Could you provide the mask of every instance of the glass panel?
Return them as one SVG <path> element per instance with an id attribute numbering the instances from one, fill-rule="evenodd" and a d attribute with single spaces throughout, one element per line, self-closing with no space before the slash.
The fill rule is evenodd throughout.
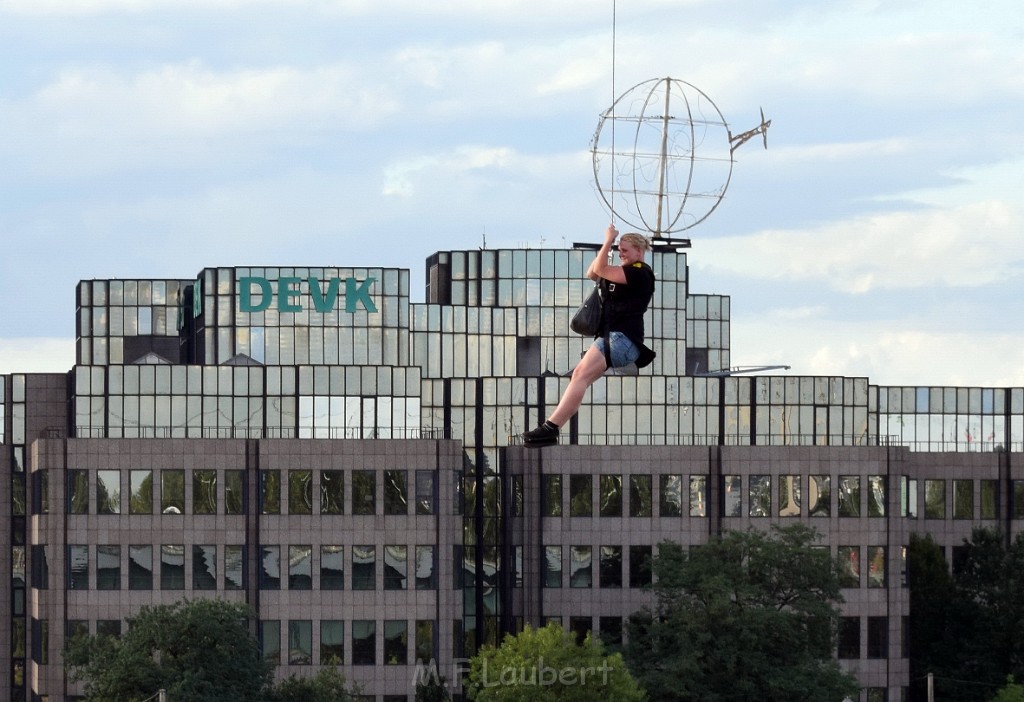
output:
<path id="1" fill-rule="evenodd" d="M 245 585 L 244 570 L 245 561 L 244 554 L 244 547 L 240 545 L 224 545 L 224 590 L 243 590 Z"/>
<path id="2" fill-rule="evenodd" d="M 742 516 L 742 477 L 737 475 L 725 475 L 723 478 L 723 517 L 738 517 Z"/>
<path id="3" fill-rule="evenodd" d="M 860 583 L 860 550 L 859 546 L 838 546 L 838 556 L 840 571 L 840 582 L 842 587 L 859 587 Z"/>
<path id="4" fill-rule="evenodd" d="M 659 475 L 659 515 L 662 517 L 682 517 L 682 475 L 663 475 Z"/>
<path id="5" fill-rule="evenodd" d="M 652 479 L 650 475 L 632 475 L 630 478 L 630 517 L 646 518 L 652 516 L 652 506 L 653 498 Z"/>
<path id="6" fill-rule="evenodd" d="M 542 476 L 543 490 L 543 512 L 546 517 L 562 517 L 562 487 L 561 475 L 546 474 Z"/>
<path id="7" fill-rule="evenodd" d="M 932 519 L 945 519 L 945 498 L 946 480 L 925 480 L 925 518 Z"/>
<path id="8" fill-rule="evenodd" d="M 312 547 L 308 545 L 290 545 L 288 555 L 289 572 L 288 579 L 288 589 L 293 590 L 307 590 L 312 589 Z"/>
<path id="9" fill-rule="evenodd" d="M 811 475 L 809 478 L 809 515 L 812 517 L 829 517 L 831 514 L 831 499 L 830 476 L 826 475 Z"/>
<path id="10" fill-rule="evenodd" d="M 436 499 L 435 471 L 420 470 L 416 472 L 416 514 L 421 515 L 431 515 L 436 513 Z"/>
<path id="11" fill-rule="evenodd" d="M 839 476 L 839 517 L 860 517 L 860 476 Z"/>
<path id="12" fill-rule="evenodd" d="M 869 546 L 867 550 L 868 560 L 868 588 L 881 588 L 886 586 L 886 550 L 884 546 Z"/>
<path id="13" fill-rule="evenodd" d="M 326 470 L 321 472 L 321 514 L 336 515 L 344 514 L 344 472 L 337 470 Z"/>
<path id="14" fill-rule="evenodd" d="M 241 470 L 227 470 L 225 473 L 225 514 L 230 515 L 239 515 L 244 514 L 245 506 L 245 473 Z"/>
<path id="15" fill-rule="evenodd" d="M 766 517 L 771 516 L 771 476 L 765 475 L 749 475 L 750 487 L 749 517 Z"/>
<path id="16" fill-rule="evenodd" d="M 72 590 L 89 590 L 89 547 L 86 545 L 69 545 L 67 548 L 67 556 L 68 560 L 67 569 L 67 589 Z"/>
<path id="17" fill-rule="evenodd" d="M 280 576 L 281 572 L 280 567 L 281 547 L 276 545 L 266 545 L 261 547 L 260 576 L 259 588 L 263 590 L 276 590 L 280 589 Z"/>
<path id="18" fill-rule="evenodd" d="M 868 476 L 868 517 L 884 517 L 886 514 L 886 481 L 885 476 Z"/>
<path id="19" fill-rule="evenodd" d="M 280 496 L 281 498 L 281 479 L 279 470 L 260 470 L 261 487 L 260 492 L 260 500 L 261 514 L 270 514 L 277 515 L 281 513 Z"/>
<path id="20" fill-rule="evenodd" d="M 981 519 L 995 519 L 999 518 L 998 499 L 998 481 L 994 480 L 981 480 L 980 485 L 980 515 Z"/>
<path id="21" fill-rule="evenodd" d="M 974 518 L 974 482 L 970 479 L 955 479 L 952 481 L 953 487 L 953 519 L 967 519 L 969 520 Z"/>
<path id="22" fill-rule="evenodd" d="M 153 586 L 153 547 L 149 545 L 129 545 L 129 590 L 151 590 Z"/>
<path id="23" fill-rule="evenodd" d="M 696 475 L 691 475 L 689 479 L 690 481 L 690 517 L 706 517 L 707 485 L 707 480 L 706 476 Z"/>
<path id="24" fill-rule="evenodd" d="M 151 470 L 130 470 L 130 514 L 153 514 L 153 482 Z"/>
<path id="25" fill-rule="evenodd" d="M 185 507 L 184 470 L 161 470 L 161 514 L 184 514 Z"/>
<path id="26" fill-rule="evenodd" d="M 779 517 L 796 517 L 800 516 L 801 504 L 801 476 L 797 475 L 779 475 L 779 489 L 778 496 L 779 500 L 778 513 Z"/>
<path id="27" fill-rule="evenodd" d="M 592 587 L 592 547 L 588 546 L 570 546 L 570 571 L 569 576 L 570 587 L 577 588 L 588 588 Z"/>
<path id="28" fill-rule="evenodd" d="M 288 658 L 288 663 L 292 665 L 308 665 L 312 663 L 312 622 L 308 620 L 289 621 L 288 630 L 289 649 Z"/>
<path id="29" fill-rule="evenodd" d="M 281 626 L 279 621 L 260 621 L 260 628 L 263 658 L 270 663 L 276 664 L 280 662 L 281 646 Z"/>
<path id="30" fill-rule="evenodd" d="M 217 482 L 217 472 L 213 470 L 198 470 L 193 470 L 193 497 L 192 502 L 193 514 L 202 515 L 212 515 L 217 513 L 217 496 L 216 492 Z"/>
<path id="31" fill-rule="evenodd" d="M 353 546 L 352 547 L 352 590 L 376 590 L 375 571 L 375 546 L 371 545 Z"/>
<path id="32" fill-rule="evenodd" d="M 622 546 L 600 546 L 600 552 L 599 575 L 599 586 L 602 588 L 622 588 Z"/>
<path id="33" fill-rule="evenodd" d="M 560 588 L 562 567 L 561 558 L 562 550 L 562 546 L 545 546 L 545 555 L 544 588 Z"/>
<path id="34" fill-rule="evenodd" d="M 97 590 L 119 590 L 121 586 L 121 545 L 97 545 Z"/>
<path id="35" fill-rule="evenodd" d="M 67 493 L 67 514 L 88 514 L 89 510 L 89 472 L 85 470 L 67 470 L 67 477 L 68 482 Z"/>
<path id="36" fill-rule="evenodd" d="M 352 665 L 376 665 L 376 645 L 375 620 L 353 620 L 352 625 Z"/>
<path id="37" fill-rule="evenodd" d="M 288 496 L 289 514 L 298 515 L 312 515 L 312 470 L 289 470 L 288 475 L 289 491 Z"/>
<path id="38" fill-rule="evenodd" d="M 375 514 L 375 474 L 371 471 L 358 470 L 352 472 L 352 501 L 352 510 L 354 515 L 370 515 Z"/>
<path id="39" fill-rule="evenodd" d="M 435 547 L 432 545 L 419 545 L 415 547 L 415 566 L 416 570 L 415 574 L 416 582 L 415 586 L 417 590 L 433 590 L 437 588 Z"/>
<path id="40" fill-rule="evenodd" d="M 588 517 L 592 516 L 592 475 L 572 475 L 570 478 L 570 517 Z"/>
<path id="41" fill-rule="evenodd" d="M 408 548 L 404 545 L 384 545 L 383 584 L 385 590 L 406 590 L 408 573 Z"/>
<path id="42" fill-rule="evenodd" d="M 600 489 L 600 517 L 621 517 L 623 500 L 622 493 L 622 475 L 601 475 L 599 479 Z M 590 516 L 589 506 L 584 514 L 578 514 L 576 505 L 578 500 L 582 501 L 584 494 L 589 502 L 590 476 L 572 476 L 571 481 L 573 492 L 572 502 L 573 506 L 573 516 Z M 584 487 L 584 478 L 587 483 Z"/>
<path id="43" fill-rule="evenodd" d="M 639 546 L 629 546 L 629 580 L 631 588 L 639 588 L 647 586 L 652 583 L 652 547 L 641 545 Z"/>
<path id="44" fill-rule="evenodd" d="M 185 588 L 184 549 L 184 545 L 173 544 L 161 546 L 161 569 L 160 574 L 162 590 L 180 590 Z"/>
<path id="45" fill-rule="evenodd" d="M 320 620 L 320 665 L 341 665 L 344 661 L 344 622 L 337 620 Z"/>
<path id="46" fill-rule="evenodd" d="M 407 478 L 407 471 L 401 470 L 385 470 L 384 475 L 384 515 L 408 515 Z"/>
<path id="47" fill-rule="evenodd" d="M 408 623 L 404 620 L 384 620 L 384 665 L 407 665 L 408 631 Z"/>
<path id="48" fill-rule="evenodd" d="M 193 577 L 192 586 L 194 590 L 217 590 L 216 545 L 192 545 L 192 563 Z"/>
<path id="49" fill-rule="evenodd" d="M 344 590 L 344 545 L 321 545 L 320 556 L 320 589 L 325 590 Z"/>
<path id="50" fill-rule="evenodd" d="M 415 654 L 417 663 L 426 664 L 435 659 L 434 644 L 434 620 L 416 620 L 415 645 Z"/>

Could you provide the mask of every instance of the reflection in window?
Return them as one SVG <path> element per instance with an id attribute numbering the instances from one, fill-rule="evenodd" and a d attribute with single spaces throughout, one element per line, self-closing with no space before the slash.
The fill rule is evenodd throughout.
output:
<path id="1" fill-rule="evenodd" d="M 260 576 L 259 588 L 262 590 L 276 590 L 280 589 L 280 577 L 281 571 L 280 567 L 281 547 L 277 545 L 263 545 L 261 549 Z"/>
<path id="2" fill-rule="evenodd" d="M 151 470 L 130 470 L 130 501 L 129 510 L 130 514 L 153 514 L 153 487 Z"/>
<path id="3" fill-rule="evenodd" d="M 161 514 L 184 514 L 185 506 L 184 470 L 161 470 Z"/>
<path id="4" fill-rule="evenodd" d="M 415 661 L 425 663 L 435 658 L 434 645 L 434 620 L 416 620 L 415 645 Z"/>
<path id="5" fill-rule="evenodd" d="M 245 563 L 244 554 L 244 547 L 241 545 L 224 545 L 224 590 L 242 590 L 245 586 L 244 567 Z"/>
<path id="6" fill-rule="evenodd" d="M 161 546 L 161 590 L 179 590 L 184 589 L 185 583 L 184 554 L 184 546 L 177 544 L 166 544 Z"/>
<path id="7" fill-rule="evenodd" d="M 917 518 L 918 514 L 918 480 L 903 476 L 901 479 L 901 516 L 908 518 Z"/>
<path id="8" fill-rule="evenodd" d="M 85 470 L 67 470 L 67 514 L 88 514 L 89 510 L 89 472 Z"/>
<path id="9" fill-rule="evenodd" d="M 320 545 L 320 589 L 325 590 L 344 590 L 344 545 Z"/>
<path id="10" fill-rule="evenodd" d="M 620 647 L 623 640 L 623 619 L 620 617 L 609 617 L 601 616 L 599 619 L 599 632 L 600 638 L 604 645 L 610 647 Z"/>
<path id="11" fill-rule="evenodd" d="M 599 477 L 600 495 L 600 501 L 599 512 L 601 517 L 621 517 L 623 500 L 622 495 L 622 475 L 602 475 Z M 583 476 L 573 476 L 574 481 L 577 477 Z"/>
<path id="12" fill-rule="evenodd" d="M 336 515 L 344 514 L 344 472 L 339 470 L 326 470 L 321 472 L 321 514 Z"/>
<path id="13" fill-rule="evenodd" d="M 544 577 L 544 588 L 560 588 L 562 584 L 561 582 L 562 566 L 562 547 L 558 545 L 554 546 L 545 546 Z"/>
<path id="14" fill-rule="evenodd" d="M 572 475 L 570 478 L 570 517 L 591 517 L 593 513 L 592 504 L 592 475 Z"/>
<path id="15" fill-rule="evenodd" d="M 868 564 L 868 588 L 881 588 L 886 586 L 886 560 L 885 556 L 886 550 L 884 546 L 869 546 L 867 550 Z"/>
<path id="16" fill-rule="evenodd" d="M 432 545 L 416 545 L 415 550 L 415 588 L 418 590 L 435 590 L 437 587 L 435 547 Z"/>
<path id="17" fill-rule="evenodd" d="M 407 620 L 384 620 L 384 665 L 407 665 L 408 631 Z"/>
<path id="18" fill-rule="evenodd" d="M 86 545 L 69 545 L 67 548 L 67 589 L 74 590 L 89 590 L 89 547 Z"/>
<path id="19" fill-rule="evenodd" d="M 867 619 L 867 658 L 877 659 L 886 658 L 888 655 L 888 621 L 887 617 L 870 616 Z"/>
<path id="20" fill-rule="evenodd" d="M 289 550 L 289 565 L 288 586 L 289 590 L 307 590 L 312 589 L 312 547 L 308 545 L 290 545 Z"/>
<path id="21" fill-rule="evenodd" d="M 384 515 L 408 515 L 407 471 L 401 470 L 385 470 L 384 475 L 383 495 L 384 499 Z"/>
<path id="22" fill-rule="evenodd" d="M 738 517 L 742 516 L 742 480 L 741 476 L 735 475 L 725 475 L 723 478 L 723 517 Z"/>
<path id="23" fill-rule="evenodd" d="M 690 509 L 689 513 L 691 517 L 706 517 L 707 490 L 707 480 L 706 476 L 700 475 L 691 475 L 689 479 L 690 485 Z"/>
<path id="24" fill-rule="evenodd" d="M 198 470 L 193 470 L 193 489 L 192 508 L 193 514 L 202 515 L 212 515 L 217 513 L 217 472 L 213 470 Z"/>
<path id="25" fill-rule="evenodd" d="M 97 545 L 97 590 L 119 590 L 121 586 L 121 547 L 118 543 L 110 545 Z"/>
<path id="26" fill-rule="evenodd" d="M 848 588 L 859 587 L 860 583 L 860 546 L 841 546 L 838 547 L 838 558 L 840 585 Z"/>
<path id="27" fill-rule="evenodd" d="M 545 474 L 542 476 L 543 492 L 542 496 L 543 504 L 543 514 L 547 517 L 562 517 L 562 484 L 561 475 L 555 474 Z"/>
<path id="28" fill-rule="evenodd" d="M 801 503 L 801 497 L 800 482 L 801 476 L 797 475 L 779 475 L 779 492 L 778 496 L 779 500 L 778 515 L 781 517 L 791 517 L 800 515 Z"/>
<path id="29" fill-rule="evenodd" d="M 860 517 L 860 476 L 839 476 L 839 490 L 838 497 L 840 517 Z"/>
<path id="30" fill-rule="evenodd" d="M 371 471 L 356 470 L 352 474 L 352 512 L 356 515 L 375 515 L 375 474 Z"/>
<path id="31" fill-rule="evenodd" d="M 281 506 L 280 502 L 281 494 L 281 479 L 279 470 L 260 470 L 260 513 L 266 515 L 277 515 L 281 513 Z"/>
<path id="32" fill-rule="evenodd" d="M 225 514 L 230 515 L 241 515 L 245 513 L 246 500 L 245 481 L 245 473 L 241 470 L 227 470 L 225 473 Z"/>
<path id="33" fill-rule="evenodd" d="M 1024 480 L 1012 480 L 1012 508 L 1013 506 L 1012 517 L 1019 519 L 1024 518 Z"/>
<path id="34" fill-rule="evenodd" d="M 953 495 L 953 519 L 974 519 L 974 482 L 970 479 L 955 479 L 952 481 Z"/>
<path id="35" fill-rule="evenodd" d="M 342 665 L 344 661 L 344 622 L 339 620 L 320 620 L 320 665 Z"/>
<path id="36" fill-rule="evenodd" d="M 404 545 L 384 545 L 383 584 L 385 590 L 402 590 L 406 589 L 408 574 L 408 548 Z"/>
<path id="37" fill-rule="evenodd" d="M 129 590 L 151 590 L 153 586 L 153 547 L 149 545 L 129 545 Z"/>
<path id="38" fill-rule="evenodd" d="M 876 476 L 868 476 L 868 517 L 884 517 L 886 514 L 886 481 L 885 476 L 874 475 Z"/>
<path id="39" fill-rule="evenodd" d="M 652 583 L 653 579 L 652 562 L 652 546 L 635 545 L 629 547 L 629 579 L 631 588 L 638 588 L 648 586 Z"/>
<path id="40" fill-rule="evenodd" d="M 634 517 L 643 518 L 652 516 L 652 508 L 653 496 L 652 479 L 650 475 L 630 475 L 630 517 Z"/>
<path id="41" fill-rule="evenodd" d="M 436 507 L 437 497 L 436 493 L 435 472 L 431 470 L 417 470 L 416 475 L 416 515 L 431 515 L 436 513 Z"/>
<path id="42" fill-rule="evenodd" d="M 121 510 L 120 470 L 98 470 L 97 475 L 97 514 L 120 514 Z"/>
<path id="43" fill-rule="evenodd" d="M 622 588 L 622 546 L 600 546 L 599 577 L 599 586 L 602 588 Z"/>
<path id="44" fill-rule="evenodd" d="M 312 470 L 289 470 L 288 475 L 288 496 L 289 514 L 296 515 L 312 515 Z"/>
<path id="45" fill-rule="evenodd" d="M 577 588 L 592 588 L 592 547 L 588 546 L 570 546 L 570 570 L 569 577 L 570 587 Z"/>
<path id="46" fill-rule="evenodd" d="M 808 482 L 809 488 L 809 516 L 814 517 L 827 517 L 831 516 L 831 497 L 830 476 L 826 475 L 811 475 Z"/>
<path id="47" fill-rule="evenodd" d="M 925 480 L 925 519 L 945 519 L 945 503 L 946 481 L 938 479 L 936 480 Z"/>
<path id="48" fill-rule="evenodd" d="M 351 625 L 352 631 L 352 665 L 376 665 L 376 644 L 375 621 L 371 620 L 354 620 Z"/>
<path id="49" fill-rule="evenodd" d="M 217 590 L 217 572 L 216 559 L 217 549 L 216 545 L 194 545 L 192 547 L 192 569 L 193 573 L 192 588 L 196 590 Z"/>
<path id="50" fill-rule="evenodd" d="M 376 589 L 375 570 L 375 545 L 352 545 L 352 590 L 372 590 Z"/>
<path id="51" fill-rule="evenodd" d="M 669 475 L 663 474 L 659 476 L 659 516 L 664 517 L 682 517 L 682 475 Z"/>
<path id="52" fill-rule="evenodd" d="M 860 622 L 858 617 L 841 617 L 840 622 L 838 636 L 838 647 L 837 656 L 841 659 L 856 659 L 860 657 Z"/>
<path id="53" fill-rule="evenodd" d="M 281 625 L 279 621 L 271 620 L 265 620 L 260 622 L 260 639 L 262 650 L 263 659 L 271 663 L 276 664 L 280 663 L 281 645 Z"/>
<path id="54" fill-rule="evenodd" d="M 289 644 L 288 663 L 294 665 L 308 665 L 312 663 L 312 622 L 308 620 L 291 620 L 288 625 L 288 636 Z"/>
<path id="55" fill-rule="evenodd" d="M 998 483 L 997 480 L 984 479 L 980 481 L 980 519 L 999 519 Z"/>
<path id="56" fill-rule="evenodd" d="M 750 475 L 749 480 L 750 499 L 749 506 L 749 517 L 766 517 L 771 516 L 771 476 L 765 475 Z"/>

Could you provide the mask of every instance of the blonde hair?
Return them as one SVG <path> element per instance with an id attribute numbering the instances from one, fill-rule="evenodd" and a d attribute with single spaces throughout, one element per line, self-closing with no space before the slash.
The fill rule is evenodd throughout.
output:
<path id="1" fill-rule="evenodd" d="M 633 245 L 642 251 L 648 251 L 652 249 L 651 244 L 648 238 L 636 232 L 630 232 L 622 235 L 621 234 L 620 241 L 628 241 Z"/>

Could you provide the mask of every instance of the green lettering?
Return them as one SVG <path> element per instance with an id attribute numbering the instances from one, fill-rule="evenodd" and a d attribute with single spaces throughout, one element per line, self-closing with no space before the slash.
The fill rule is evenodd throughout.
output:
<path id="1" fill-rule="evenodd" d="M 310 294 L 316 311 L 320 313 L 328 313 L 333 309 L 339 294 L 340 279 L 334 277 L 328 281 L 326 293 L 322 291 L 319 279 L 315 277 L 309 277 Z"/>
<path id="2" fill-rule="evenodd" d="M 356 311 L 356 301 L 361 302 L 363 308 L 370 312 L 376 312 L 377 308 L 369 294 L 369 288 L 376 279 L 371 277 L 361 281 L 351 278 L 346 278 L 346 311 L 351 313 Z"/>
<path id="3" fill-rule="evenodd" d="M 294 298 L 298 298 L 300 294 L 299 288 L 300 282 L 300 278 L 290 277 L 281 277 L 278 282 L 278 308 L 280 312 L 299 312 L 302 308 L 300 304 L 292 301 Z"/>
<path id="4" fill-rule="evenodd" d="M 258 277 L 244 277 L 239 280 L 239 312 L 257 312 L 265 310 L 269 307 L 272 297 L 272 290 L 269 281 L 264 278 Z M 260 299 L 258 303 L 254 303 L 252 297 L 252 285 L 255 284 L 260 287 Z"/>

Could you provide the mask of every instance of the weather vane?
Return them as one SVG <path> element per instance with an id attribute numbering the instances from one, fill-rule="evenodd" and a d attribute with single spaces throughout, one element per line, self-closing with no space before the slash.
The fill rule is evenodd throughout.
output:
<path id="1" fill-rule="evenodd" d="M 612 215 L 632 227 L 652 233 L 655 244 L 675 242 L 669 235 L 686 230 L 705 220 L 719 205 L 730 182 L 735 149 L 760 133 L 767 149 L 767 131 L 771 124 L 761 109 L 761 123 L 752 129 L 733 136 L 723 115 L 708 96 L 691 84 L 670 78 L 659 78 L 640 83 L 618 97 L 601 116 L 591 144 L 595 184 L 601 199 Z"/>

